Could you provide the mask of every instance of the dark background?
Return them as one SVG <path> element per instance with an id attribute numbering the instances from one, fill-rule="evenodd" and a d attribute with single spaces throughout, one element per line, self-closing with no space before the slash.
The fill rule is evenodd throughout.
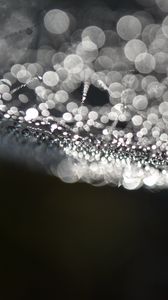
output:
<path id="1" fill-rule="evenodd" d="M 168 235 L 168 206 L 167 191 L 148 191 L 143 189 L 136 191 L 127 191 L 121 188 L 106 187 L 95 187 L 82 183 L 70 185 L 63 183 L 54 177 L 37 172 L 30 171 L 23 166 L 19 166 L 14 162 L 7 162 L 0 160 L 0 167 L 0 278 L 0 299 L 48 299 L 104 299 L 153 299 L 161 300 L 168 299 L 168 249 L 167 245 Z M 106 1 L 111 7 L 119 9 L 123 7 L 136 8 L 136 1 Z M 47 2 L 57 6 L 60 2 L 54 1 L 35 1 L 39 9 L 44 8 Z M 80 7 L 79 1 L 68 1 L 65 5 L 71 4 L 76 7 Z M 18 1 L 8 0 L 9 5 L 20 5 Z M 21 4 L 29 3 L 23 0 Z"/>
<path id="2" fill-rule="evenodd" d="M 121 189 L 109 187 L 98 188 L 83 184 L 68 185 L 61 182 L 56 178 L 29 172 L 25 169 L 6 164 L 1 167 L 0 179 L 1 185 L 0 218 L 0 270 L 1 280 L 0 285 L 1 299 L 40 299 L 45 295 L 46 299 L 98 299 L 100 295 L 102 299 L 167 299 L 168 267 L 167 246 L 168 222 L 167 218 L 168 210 L 167 191 L 154 193 L 141 190 L 131 192 Z"/>

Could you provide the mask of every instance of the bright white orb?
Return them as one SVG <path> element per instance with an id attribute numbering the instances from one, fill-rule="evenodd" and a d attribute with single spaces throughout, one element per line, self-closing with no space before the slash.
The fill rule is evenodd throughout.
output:
<path id="1" fill-rule="evenodd" d="M 70 21 L 68 16 L 64 11 L 57 9 L 53 9 L 46 13 L 45 17 L 44 18 L 44 23 L 46 30 L 53 34 L 61 34 L 65 33 L 68 29 L 70 24 Z"/>

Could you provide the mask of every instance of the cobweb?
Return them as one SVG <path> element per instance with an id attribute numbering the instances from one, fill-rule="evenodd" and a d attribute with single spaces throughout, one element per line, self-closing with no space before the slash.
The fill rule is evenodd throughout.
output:
<path id="1" fill-rule="evenodd" d="M 35 161 L 42 165 L 49 173 L 57 176 L 67 183 L 73 183 L 81 180 L 96 185 L 109 184 L 123 186 L 127 189 L 137 189 L 144 185 L 148 188 L 166 188 L 168 183 L 168 57 L 168 6 L 165 1 L 157 0 L 148 2 L 148 7 L 142 10 L 124 12 L 114 11 L 104 5 L 97 5 L 86 7 L 84 11 L 70 9 L 49 8 L 41 12 L 37 22 L 23 11 L 13 11 L 5 22 L 0 32 L 0 65 L 1 69 L 0 90 L 0 153 L 2 157 L 11 157 L 34 166 Z M 145 5 L 143 1 L 138 0 L 140 4 Z"/>

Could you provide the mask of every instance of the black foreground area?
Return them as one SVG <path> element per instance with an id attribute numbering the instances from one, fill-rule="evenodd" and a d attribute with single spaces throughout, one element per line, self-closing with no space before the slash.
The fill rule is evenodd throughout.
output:
<path id="1" fill-rule="evenodd" d="M 167 299 L 168 291 L 168 275 L 167 242 L 168 226 L 167 215 L 168 207 L 166 191 L 156 193 L 145 191 L 128 192 L 122 189 L 108 187 L 98 188 L 83 184 L 67 185 L 54 178 L 37 173 L 32 173 L 12 165 L 2 164 L 0 176 L 1 186 L 0 219 L 0 232 L 1 245 L 0 249 L 1 263 L 0 273 L 1 277 L 0 289 L 1 299 L 39 299 L 43 296 L 53 299 L 96 299 L 100 296 L 106 299 Z"/>

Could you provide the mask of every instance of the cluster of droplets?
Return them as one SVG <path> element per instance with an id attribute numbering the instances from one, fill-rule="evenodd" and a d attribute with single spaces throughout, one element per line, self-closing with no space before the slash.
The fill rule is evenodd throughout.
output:
<path id="1" fill-rule="evenodd" d="M 149 148 L 153 156 L 156 152 L 165 153 L 167 163 L 168 148 L 168 17 L 164 16 L 160 23 L 156 23 L 150 12 L 140 11 L 119 17 L 113 29 L 100 27 L 96 24 L 74 30 L 74 18 L 70 13 L 57 9 L 52 9 L 45 14 L 43 21 L 44 30 L 48 33 L 51 39 L 62 40 L 58 51 L 53 46 L 44 44 L 37 49 L 36 61 L 32 63 L 27 62 L 23 64 L 16 63 L 11 66 L 10 71 L 4 74 L 0 81 L 0 109 L 4 118 L 16 120 L 20 123 L 34 124 L 36 125 L 52 123 L 51 132 L 56 128 L 58 124 L 68 128 L 75 135 L 90 134 L 94 132 L 105 142 L 120 141 L 120 145 L 135 145 L 144 149 Z M 121 157 L 122 163 L 118 159 L 105 158 L 93 164 L 93 158 L 89 163 L 82 159 L 89 154 L 80 151 L 80 155 L 74 155 L 74 148 L 65 146 L 63 150 L 68 155 L 81 161 L 77 164 L 71 165 L 69 178 L 73 178 L 72 173 L 74 166 L 78 176 L 73 181 L 88 177 L 92 178 L 100 175 L 105 183 L 116 182 L 123 184 L 128 189 L 137 188 L 143 184 L 154 186 L 158 180 L 157 173 L 165 187 L 167 181 L 163 181 L 161 177 L 167 178 L 167 170 L 162 168 L 162 174 L 159 170 L 155 170 L 153 165 L 150 169 L 147 162 L 144 171 L 141 164 L 137 167 L 128 160 L 125 164 L 125 154 Z M 87 96 L 92 85 L 107 94 L 109 101 L 105 104 L 93 106 L 87 101 Z M 167 4 L 163 1 L 155 0 L 161 10 Z M 63 161 L 63 166 L 68 168 L 70 162 Z M 114 21 L 114 17 L 110 11 L 110 16 Z M 59 167 L 58 176 L 62 174 Z M 74 95 L 77 90 L 79 95 Z M 62 132 L 65 137 L 66 132 Z M 80 95 L 79 90 L 83 91 Z"/>

